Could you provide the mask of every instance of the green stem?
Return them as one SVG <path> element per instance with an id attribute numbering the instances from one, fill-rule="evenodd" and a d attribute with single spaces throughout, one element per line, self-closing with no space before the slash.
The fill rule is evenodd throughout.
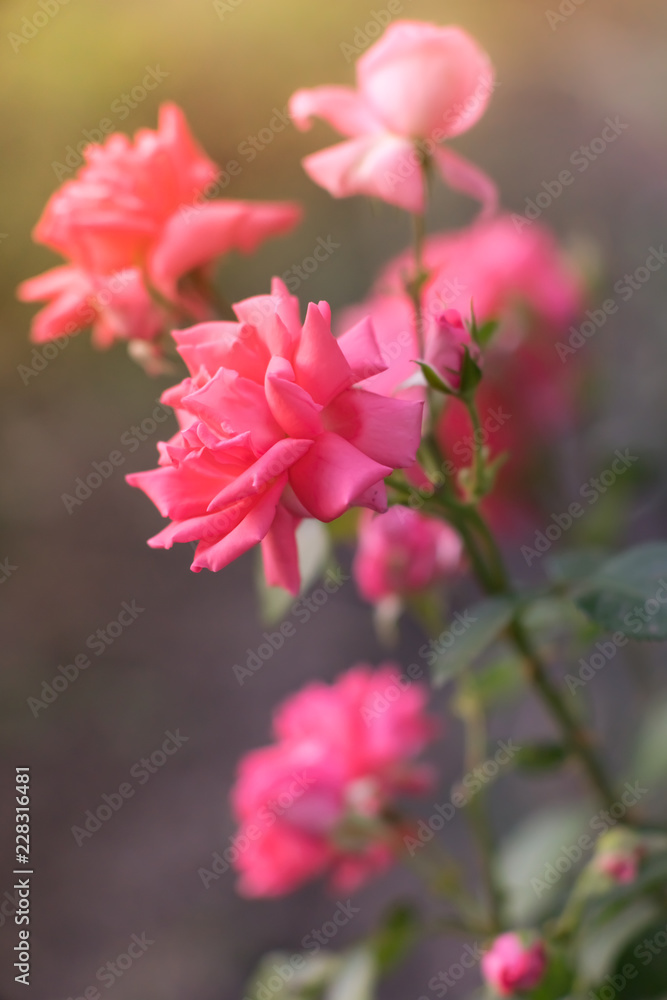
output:
<path id="1" fill-rule="evenodd" d="M 489 925 L 491 933 L 496 934 L 502 930 L 502 895 L 496 880 L 493 861 L 494 855 L 494 846 L 483 788 L 473 795 L 467 804 L 466 813 L 477 842 L 481 865 L 481 872 L 488 900 L 489 914 Z M 471 773 L 485 762 L 487 746 L 486 728 L 484 714 L 478 703 L 467 704 L 463 716 L 466 732 L 466 770 Z"/>
<path id="2" fill-rule="evenodd" d="M 617 797 L 602 765 L 593 749 L 589 735 L 569 709 L 559 690 L 550 678 L 546 667 L 532 644 L 520 618 L 520 611 L 508 629 L 508 633 L 522 656 L 529 681 L 548 709 L 561 730 L 570 753 L 577 758 L 604 805 L 608 808 L 617 803 Z M 482 588 L 490 595 L 516 596 L 496 540 L 477 505 L 454 504 L 448 497 L 440 497 L 436 501 L 453 525 L 460 533 L 475 573 Z"/>
<path id="3" fill-rule="evenodd" d="M 482 426 L 477 407 L 473 398 L 469 397 L 464 400 L 469 414 L 473 430 L 474 452 L 474 486 L 473 499 L 478 500 L 484 493 L 484 482 L 485 474 L 484 463 Z"/>

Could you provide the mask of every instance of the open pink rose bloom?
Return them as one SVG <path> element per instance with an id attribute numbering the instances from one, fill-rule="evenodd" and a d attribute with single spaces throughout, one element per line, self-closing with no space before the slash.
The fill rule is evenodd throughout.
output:
<path id="1" fill-rule="evenodd" d="M 460 135 L 474 125 L 484 113 L 494 85 L 493 69 L 486 54 L 464 30 L 414 21 L 396 21 L 356 63 L 357 87 L 324 86 L 296 91 L 290 102 L 290 112 L 298 128 L 307 129 L 313 117 L 320 117 L 348 139 L 344 142 L 306 157 L 302 164 L 312 180 L 336 197 L 367 194 L 415 213 L 424 211 L 425 193 L 421 166 L 424 156 L 431 157 L 447 185 L 481 201 L 487 214 L 494 210 L 497 198 L 494 183 L 480 169 L 444 145 L 441 141 Z"/>
<path id="2" fill-rule="evenodd" d="M 438 722 L 426 713 L 427 691 L 417 683 L 401 687 L 400 670 L 389 663 L 374 670 L 364 664 L 351 668 L 330 685 L 315 681 L 283 702 L 274 713 L 274 744 L 250 752 L 241 760 L 231 802 L 240 825 L 236 843 L 240 890 L 248 896 L 274 896 L 289 892 L 308 879 L 329 874 L 335 890 L 351 891 L 371 875 L 389 866 L 397 850 L 382 814 L 394 806 L 398 796 L 425 792 L 432 786 L 432 768 L 414 761 L 439 732 Z"/>
<path id="3" fill-rule="evenodd" d="M 261 541 L 267 582 L 298 593 L 299 575 L 295 530 L 301 518 L 312 517 L 327 522 L 335 519 L 353 505 L 384 511 L 388 505 L 384 480 L 394 469 L 408 467 L 414 462 L 421 432 L 422 403 L 388 398 L 365 389 L 367 375 L 384 369 L 370 322 L 362 321 L 336 341 L 331 331 L 329 305 L 310 303 L 304 324 L 300 323 L 298 301 L 288 294 L 282 282 L 274 278 L 271 295 L 252 298 L 234 306 L 239 321 L 207 323 L 173 334 L 192 375 L 162 396 L 164 402 L 177 408 L 183 429 L 161 448 L 161 468 L 128 476 L 129 483 L 144 490 L 171 524 L 148 543 L 155 547 L 171 547 L 173 543 L 199 541 L 192 568 L 218 570 Z"/>
<path id="4" fill-rule="evenodd" d="M 185 276 L 202 268 L 207 273 L 216 258 L 233 250 L 251 253 L 266 239 L 289 231 L 300 220 L 300 208 L 287 202 L 202 201 L 203 194 L 213 185 L 220 171 L 193 140 L 182 111 L 172 103 L 161 106 L 158 130 L 141 129 L 133 140 L 114 132 L 103 145 L 90 145 L 84 152 L 86 164 L 51 197 L 34 231 L 34 239 L 63 255 L 70 262 L 22 283 L 18 295 L 25 301 L 48 301 L 33 323 L 33 339 L 41 342 L 72 333 L 93 324 L 96 346 L 107 347 L 115 339 L 151 340 L 168 327 L 169 306 L 203 319 L 211 314 L 210 303 L 198 288 L 182 289 L 178 284 Z"/>

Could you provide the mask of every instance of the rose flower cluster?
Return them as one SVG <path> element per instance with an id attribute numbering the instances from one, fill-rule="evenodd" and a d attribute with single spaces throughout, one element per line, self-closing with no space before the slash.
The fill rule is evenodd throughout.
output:
<path id="1" fill-rule="evenodd" d="M 124 340 L 149 371 L 158 372 L 169 333 L 189 374 L 161 395 L 178 419 L 177 433 L 159 445 L 158 467 L 127 476 L 169 521 L 148 543 L 156 549 L 194 543 L 193 570 L 220 570 L 255 546 L 261 546 L 266 582 L 298 595 L 302 583 L 296 530 L 305 518 L 328 523 L 359 507 L 353 574 L 362 597 L 379 606 L 418 599 L 469 570 L 462 527 L 425 507 L 436 487 L 445 483 L 450 511 L 475 504 L 505 536 L 533 524 L 540 508 L 534 473 L 546 442 L 554 442 L 574 421 L 577 408 L 577 367 L 556 362 L 555 341 L 581 312 L 585 298 L 584 281 L 544 226 L 498 211 L 496 187 L 483 171 L 452 150 L 448 143 L 481 120 L 494 88 L 494 72 L 486 52 L 462 29 L 396 20 L 356 63 L 356 87 L 321 86 L 293 93 L 289 113 L 300 131 L 320 117 L 345 139 L 304 158 L 307 175 L 336 198 L 365 194 L 415 215 L 415 247 L 385 264 L 365 300 L 334 317 L 326 300 L 301 306 L 276 277 L 267 293 L 237 302 L 223 319 L 216 313 L 215 262 L 232 251 L 251 253 L 265 240 L 288 232 L 300 221 L 300 207 L 285 201 L 206 200 L 219 170 L 196 143 L 178 106 L 162 105 L 157 131 L 141 129 L 133 140 L 117 133 L 85 151 L 85 165 L 51 197 L 34 231 L 35 240 L 60 254 L 67 262 L 19 286 L 23 301 L 46 303 L 33 320 L 32 339 L 45 342 L 91 326 L 96 347 Z M 272 745 L 249 752 L 241 761 L 232 794 L 240 891 L 249 896 L 277 896 L 324 875 L 337 891 L 351 891 L 400 855 L 409 823 L 399 799 L 432 788 L 433 770 L 417 760 L 440 730 L 426 710 L 427 690 L 391 663 L 375 669 L 359 664 L 330 684 L 314 681 L 275 710 Z M 529 992 L 540 984 L 550 961 L 545 944 L 535 935 L 509 932 L 498 935 L 480 965 L 486 982 L 499 997 Z M 426 235 L 423 222 L 430 180 L 437 179 L 482 204 L 480 215 L 465 229 Z M 633 880 L 642 856 L 614 850 L 597 859 L 599 874 L 622 885 Z M 494 488 L 471 495 L 470 476 L 493 466 Z M 480 380 L 472 409 L 466 381 L 471 370 Z M 433 407 L 433 383 L 441 394 Z"/>

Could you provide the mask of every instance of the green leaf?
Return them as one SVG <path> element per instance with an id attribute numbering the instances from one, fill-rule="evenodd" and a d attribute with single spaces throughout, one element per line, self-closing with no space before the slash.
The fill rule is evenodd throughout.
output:
<path id="1" fill-rule="evenodd" d="M 468 347 L 465 347 L 463 361 L 461 366 L 460 385 L 459 391 L 462 396 L 471 397 L 482 378 L 482 370 L 470 353 Z"/>
<path id="2" fill-rule="evenodd" d="M 375 955 L 379 971 L 383 973 L 401 961 L 411 949 L 419 937 L 419 919 L 414 907 L 408 904 L 397 904 L 386 915 L 381 926 L 376 934 L 373 942 Z"/>
<path id="3" fill-rule="evenodd" d="M 609 558 L 609 554 L 602 548 L 591 547 L 571 550 L 566 550 L 547 557 L 545 561 L 545 569 L 547 577 L 555 583 L 563 585 L 570 585 L 587 579 L 600 569 Z"/>
<path id="4" fill-rule="evenodd" d="M 485 651 L 510 623 L 515 612 L 515 603 L 511 598 L 498 597 L 487 599 L 474 606 L 463 615 L 435 641 L 448 646 L 432 667 L 433 681 L 437 686 L 456 676 Z M 457 636 L 455 630 L 458 624 L 461 634 Z M 461 630 L 465 624 L 465 631 Z"/>
<path id="5" fill-rule="evenodd" d="M 592 985 L 600 981 L 613 967 L 620 953 L 630 940 L 634 938 L 640 929 L 652 921 L 657 916 L 655 903 L 647 900 L 641 900 L 631 906 L 624 908 L 602 924 L 594 924 L 584 921 L 580 933 L 577 938 L 578 965 L 579 977 L 583 983 Z"/>
<path id="6" fill-rule="evenodd" d="M 662 915 L 650 925 L 644 926 L 626 946 L 618 957 L 612 976 L 618 977 L 619 986 L 622 978 L 624 985 L 618 995 L 623 1000 L 661 1000 L 665 997 L 665 989 L 667 982 L 667 949 L 664 944 L 667 927 L 667 913 L 663 911 Z M 609 989 L 607 980 L 607 991 L 601 990 L 599 994 L 601 998 L 608 996 Z M 635 975 L 627 976 L 629 966 L 635 971 Z"/>
<path id="7" fill-rule="evenodd" d="M 509 655 L 466 675 L 462 682 L 462 691 L 465 696 L 472 696 L 480 706 L 487 709 L 511 700 L 519 695 L 525 687 L 526 680 L 523 662 L 519 657 Z"/>
<path id="8" fill-rule="evenodd" d="M 652 707 L 645 719 L 641 728 L 635 758 L 633 773 L 637 775 L 642 782 L 650 786 L 657 785 L 667 780 L 667 699 Z"/>
<path id="9" fill-rule="evenodd" d="M 562 765 L 571 756 L 568 748 L 559 743 L 553 742 L 543 742 L 524 746 L 515 754 L 515 762 L 517 767 L 522 770 L 534 772 L 540 772 L 553 769 Z"/>
<path id="10" fill-rule="evenodd" d="M 416 360 L 415 363 L 420 367 L 429 386 L 439 392 L 448 395 L 456 395 L 453 391 L 443 380 L 433 367 L 424 361 Z"/>
<path id="11" fill-rule="evenodd" d="M 567 997 L 572 987 L 573 981 L 573 972 L 564 954 L 559 950 L 552 950 L 549 956 L 549 964 L 545 975 L 537 988 L 530 992 L 530 1000 L 553 1000 Z"/>
<path id="12" fill-rule="evenodd" d="M 667 639 L 667 543 L 655 542 L 637 546 L 609 560 L 578 587 L 575 596 L 576 604 L 596 623 L 611 632 L 619 631 L 633 639 L 660 641 Z"/>
<path id="13" fill-rule="evenodd" d="M 480 326 L 476 328 L 474 338 L 477 344 L 483 348 L 487 346 L 498 329 L 500 324 L 497 320 L 492 319 L 486 321 Z"/>
<path id="14" fill-rule="evenodd" d="M 498 877 L 506 899 L 506 915 L 510 924 L 520 926 L 532 924 L 538 915 L 553 909 L 565 884 L 565 879 L 557 881 L 554 885 L 545 884 L 545 872 L 548 865 L 553 865 L 563 854 L 563 846 L 574 844 L 590 822 L 590 811 L 585 805 L 573 806 L 561 804 L 533 814 L 518 824 L 500 845 L 496 860 Z"/>
<path id="15" fill-rule="evenodd" d="M 331 952 L 323 951 L 316 955 L 301 955 L 278 951 L 265 954 L 246 985 L 245 995 L 253 1000 L 270 995 L 272 1000 L 304 1000 L 320 996 L 322 991 L 338 972 L 341 966 L 341 957 Z M 291 974 L 280 975 L 281 969 L 287 969 Z M 276 990 L 276 980 L 280 985 Z"/>

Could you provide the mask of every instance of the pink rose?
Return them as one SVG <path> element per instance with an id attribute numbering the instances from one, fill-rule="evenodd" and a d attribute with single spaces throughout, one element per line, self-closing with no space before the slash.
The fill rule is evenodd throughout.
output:
<path id="1" fill-rule="evenodd" d="M 496 938 L 490 950 L 483 956 L 481 965 L 485 981 L 501 996 L 509 996 L 513 994 L 532 990 L 541 982 L 547 966 L 547 958 L 545 946 L 541 940 L 536 940 L 529 944 L 525 943 L 518 933 L 508 932 Z"/>
<path id="2" fill-rule="evenodd" d="M 614 882 L 620 884 L 631 884 L 636 880 L 640 865 L 645 856 L 645 848 L 641 845 L 632 848 L 604 851 L 597 856 L 595 864 L 598 870 L 609 877 Z"/>
<path id="3" fill-rule="evenodd" d="M 494 492 L 484 504 L 497 529 L 517 536 L 542 520 L 538 490 L 545 478 L 534 474 L 539 461 L 543 463 L 545 443 L 553 442 L 576 421 L 577 393 L 583 354 L 562 363 L 557 350 L 559 341 L 567 342 L 570 327 L 584 307 L 584 286 L 581 278 L 563 256 L 549 230 L 537 224 L 518 230 L 508 214 L 460 231 L 435 235 L 426 241 L 424 258 L 430 276 L 421 294 L 427 356 L 440 371 L 439 344 L 446 349 L 449 340 L 439 340 L 440 318 L 452 309 L 469 318 L 472 302 L 479 325 L 496 318 L 501 325 L 484 353 L 484 376 L 477 394 L 484 443 L 493 458 L 507 451 L 509 458 L 501 468 Z M 389 367 L 368 381 L 374 391 L 418 400 L 424 394 L 414 382 L 417 369 L 414 360 L 419 354 L 412 303 L 403 288 L 405 272 L 413 265 L 408 251 L 394 259 L 380 274 L 369 297 L 361 304 L 345 310 L 337 325 L 342 331 L 365 315 L 372 318 L 381 354 Z M 454 400 L 447 401 L 437 433 L 447 459 L 457 468 L 472 463 L 473 431 L 466 409 Z"/>
<path id="4" fill-rule="evenodd" d="M 359 527 L 358 545 L 353 566 L 353 573 L 361 595 L 372 604 L 391 596 L 405 596 L 425 590 L 441 580 L 456 574 L 461 568 L 462 544 L 458 535 L 450 526 L 406 507 L 394 506 L 386 514 L 374 515 L 369 511 L 363 512 Z"/>
<path id="5" fill-rule="evenodd" d="M 454 309 L 465 319 L 470 318 L 472 306 L 479 323 L 497 319 L 501 324 L 491 346 L 496 355 L 513 355 L 523 344 L 531 351 L 537 349 L 549 364 L 551 388 L 545 378 L 536 393 L 542 414 L 562 408 L 562 386 L 571 381 L 568 365 L 563 365 L 556 351 L 556 342 L 583 309 L 585 294 L 582 278 L 564 257 L 550 231 L 536 223 L 525 229 L 517 229 L 510 215 L 502 215 L 493 220 L 456 231 L 434 235 L 425 241 L 424 261 L 429 277 L 422 294 L 422 308 L 428 352 L 437 329 L 437 318 Z M 416 373 L 413 359 L 418 356 L 413 308 L 404 288 L 404 276 L 413 266 L 412 251 L 405 251 L 388 264 L 379 275 L 367 300 L 345 311 L 338 326 L 343 330 L 363 316 L 372 315 L 381 353 L 390 367 L 373 382 L 379 391 L 390 392 Z M 522 389 L 532 392 L 530 384 Z"/>
<path id="6" fill-rule="evenodd" d="M 116 340 L 154 340 L 165 329 L 168 319 L 166 310 L 157 305 L 146 290 L 141 273 L 135 268 L 129 268 L 112 275 L 96 275 L 76 266 L 61 266 L 24 282 L 19 286 L 18 295 L 23 302 L 48 301 L 48 305 L 37 314 L 33 322 L 32 339 L 39 343 L 70 335 L 92 325 L 94 343 L 101 348 L 107 348 Z"/>
<path id="7" fill-rule="evenodd" d="M 290 100 L 290 112 L 298 128 L 307 129 L 314 115 L 324 119 L 349 140 L 306 157 L 302 164 L 310 177 L 337 198 L 360 194 L 376 197 L 415 213 L 424 211 L 424 185 L 421 167 L 422 154 L 432 157 L 446 182 L 452 187 L 482 201 L 487 212 L 494 212 L 497 198 L 494 183 L 474 165 L 438 143 L 468 130 L 482 116 L 493 88 L 493 71 L 487 56 L 468 34 L 457 27 L 443 27 L 416 21 L 396 21 L 356 63 L 357 89 L 341 86 L 325 86 L 297 91 Z"/>
<path id="8" fill-rule="evenodd" d="M 192 568 L 218 570 L 261 541 L 267 581 L 297 593 L 300 581 L 294 530 L 302 517 L 332 521 L 352 506 L 365 506 L 377 511 L 386 510 L 385 477 L 395 469 L 412 465 L 420 439 L 422 405 L 414 402 L 390 399 L 366 390 L 364 381 L 370 371 L 383 369 L 370 323 L 363 321 L 337 341 L 330 330 L 330 311 L 327 303 L 309 304 L 305 323 L 301 324 L 297 299 L 289 295 L 281 281 L 274 279 L 272 294 L 249 299 L 234 306 L 239 322 L 208 323 L 174 333 L 178 348 L 193 376 L 163 394 L 163 401 L 179 410 L 183 430 L 161 448 L 161 468 L 128 476 L 129 483 L 144 490 L 171 524 L 148 543 L 153 546 L 169 548 L 173 543 L 199 541 Z"/>
<path id="9" fill-rule="evenodd" d="M 48 300 L 51 304 L 34 319 L 33 338 L 43 340 L 71 333 L 93 322 L 98 345 L 106 346 L 113 338 L 151 340 L 176 320 L 154 304 L 148 290 L 154 290 L 173 307 L 176 316 L 185 311 L 200 319 L 211 316 L 211 304 L 198 286 L 187 288 L 179 283 L 188 274 L 202 272 L 206 278 L 216 258 L 234 249 L 249 254 L 265 239 L 291 230 L 301 216 L 297 206 L 287 203 L 229 201 L 202 202 L 203 193 L 214 184 L 219 170 L 193 140 L 182 111 L 174 104 L 164 104 L 160 110 L 158 131 L 140 130 L 133 141 L 119 132 L 109 136 L 103 145 L 91 145 L 84 151 L 85 165 L 51 197 L 35 229 L 34 239 L 65 256 L 72 266 L 58 268 L 20 285 L 19 297 L 26 301 Z M 117 295 L 113 303 L 104 306 L 102 290 L 132 274 L 132 287 Z"/>
<path id="10" fill-rule="evenodd" d="M 240 763 L 231 801 L 239 824 L 234 864 L 240 875 L 240 891 L 246 896 L 274 896 L 286 893 L 312 878 L 328 874 L 335 890 L 348 892 L 390 864 L 396 851 L 395 834 L 382 816 L 402 794 L 424 792 L 432 785 L 431 769 L 413 760 L 437 736 L 438 723 L 425 712 L 427 690 L 418 684 L 401 685 L 399 668 L 387 663 L 374 670 L 364 664 L 352 668 L 330 685 L 316 681 L 282 703 L 273 715 L 274 744 L 248 753 Z"/>
<path id="11" fill-rule="evenodd" d="M 430 326 L 426 338 L 425 359 L 429 364 L 441 377 L 447 385 L 456 390 L 460 387 L 462 367 L 466 351 L 479 362 L 479 350 L 472 340 L 459 312 L 454 309 L 447 309 L 434 315 L 430 322 Z"/>

